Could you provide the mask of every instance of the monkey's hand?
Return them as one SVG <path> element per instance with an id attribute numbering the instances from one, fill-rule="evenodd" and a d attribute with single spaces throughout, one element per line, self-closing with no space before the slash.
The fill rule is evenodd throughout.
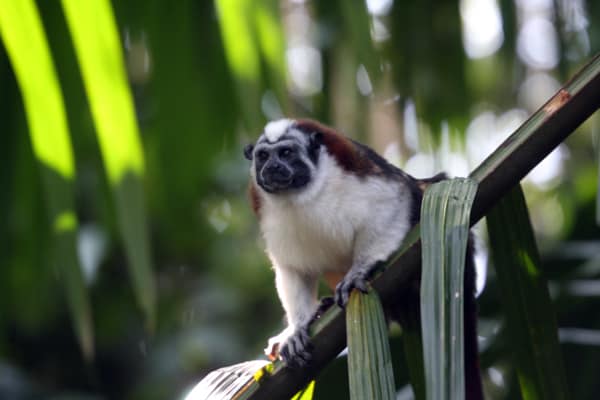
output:
<path id="1" fill-rule="evenodd" d="M 353 289 L 357 289 L 366 294 L 368 290 L 367 284 L 367 280 L 370 274 L 370 269 L 361 269 L 353 270 L 351 269 L 338 284 L 335 291 L 335 302 L 344 309 L 348 302 L 351 293 Z"/>

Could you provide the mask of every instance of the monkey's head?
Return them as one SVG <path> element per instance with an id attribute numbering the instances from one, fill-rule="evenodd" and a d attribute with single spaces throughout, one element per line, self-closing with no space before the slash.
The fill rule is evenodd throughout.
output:
<path id="1" fill-rule="evenodd" d="M 322 138 L 322 134 L 317 130 L 288 119 L 282 119 L 267 124 L 264 131 L 255 144 L 247 145 L 244 150 L 244 154 L 247 159 L 252 161 L 252 174 L 258 186 L 268 193 L 275 194 L 299 191 L 306 187 L 311 181 L 316 170 Z"/>

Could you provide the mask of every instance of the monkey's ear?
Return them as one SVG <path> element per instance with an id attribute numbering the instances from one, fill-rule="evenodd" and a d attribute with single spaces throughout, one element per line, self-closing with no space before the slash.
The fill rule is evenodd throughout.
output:
<path id="1" fill-rule="evenodd" d="M 323 135 L 320 131 L 315 131 L 310 134 L 310 147 L 313 148 L 318 148 L 323 142 Z"/>
<path id="2" fill-rule="evenodd" d="M 246 159 L 251 160 L 253 159 L 253 152 L 254 146 L 253 144 L 249 144 L 244 147 L 244 155 Z"/>

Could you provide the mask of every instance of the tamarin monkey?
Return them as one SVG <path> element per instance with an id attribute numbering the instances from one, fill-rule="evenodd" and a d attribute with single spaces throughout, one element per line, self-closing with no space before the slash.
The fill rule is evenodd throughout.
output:
<path id="1" fill-rule="evenodd" d="M 316 294 L 321 275 L 333 290 L 335 303 L 344 308 L 353 289 L 367 292 L 367 281 L 377 263 L 385 260 L 400 246 L 408 232 L 419 220 L 423 191 L 428 184 L 446 178 L 443 174 L 427 179 L 419 180 L 390 164 L 373 150 L 315 121 L 303 119 L 283 119 L 268 123 L 255 144 L 246 146 L 243 154 L 252 161 L 249 194 L 253 209 L 259 220 L 267 251 L 275 272 L 277 291 L 286 314 L 288 326 L 278 335 L 269 340 L 266 352 L 272 359 L 279 357 L 290 367 L 302 367 L 311 361 L 309 327 L 321 307 Z M 465 387 L 468 400 L 483 399 L 478 363 L 476 323 L 476 308 L 474 295 L 475 275 L 471 246 L 468 248 L 465 275 Z M 388 317 L 402 323 L 407 312 L 419 312 L 418 283 L 409 293 L 399 293 L 388 313 Z"/>

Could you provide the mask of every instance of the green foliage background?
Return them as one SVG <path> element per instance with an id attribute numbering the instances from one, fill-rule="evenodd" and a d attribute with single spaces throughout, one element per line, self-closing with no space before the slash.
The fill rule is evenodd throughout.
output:
<path id="1" fill-rule="evenodd" d="M 600 7 L 596 1 L 543 1 L 557 34 L 557 63 L 549 68 L 532 67 L 517 52 L 525 1 L 498 0 L 503 32 L 502 47 L 486 57 L 473 59 L 466 56 L 461 35 L 464 24 L 457 1 L 396 0 L 390 10 L 374 20 L 363 1 L 259 1 L 243 0 L 203 1 L 111 1 L 134 104 L 145 163 L 142 197 L 124 201 L 144 206 L 156 294 L 153 325 L 134 288 L 140 281 L 129 274 L 129 259 L 120 228 L 126 218 L 107 172 L 82 73 L 61 0 L 36 1 L 62 90 L 77 173 L 72 184 L 79 251 L 91 244 L 97 251 L 91 274 L 84 273 L 90 308 L 84 312 L 93 322 L 94 356 L 87 359 L 73 328 L 62 266 L 55 261 L 56 245 L 44 180 L 47 174 L 35 160 L 21 92 L 5 48 L 0 46 L 0 344 L 0 398 L 113 398 L 144 399 L 183 398 L 187 390 L 210 370 L 259 356 L 267 338 L 282 327 L 282 313 L 254 218 L 245 199 L 248 165 L 241 155 L 242 145 L 258 136 L 265 121 L 280 115 L 313 117 L 333 125 L 383 152 L 396 142 L 401 167 L 416 153 L 430 155 L 434 167 L 449 167 L 435 148 L 465 155 L 468 126 L 485 110 L 499 117 L 514 109 L 532 113 L 523 84 L 537 71 L 560 82 L 600 49 Z M 598 175 L 597 150 L 599 124 L 597 115 L 568 141 L 559 175 L 545 186 L 525 181 L 525 190 L 558 317 L 569 386 L 573 399 L 591 399 L 600 389 L 596 367 L 600 361 L 600 283 L 600 231 L 594 221 Z M 509 338 L 504 334 L 501 296 L 492 273 L 480 298 L 484 379 L 489 398 L 518 398 Z M 297 89 L 288 68 L 304 61 L 291 58 L 289 49 L 302 44 L 320 52 L 322 83 L 310 92 Z M 341 396 L 339 375 L 333 367 L 316 386 L 316 398 L 332 398 L 328 386 Z M 412 148 L 406 132 L 410 103 L 416 108 L 420 146 Z M 402 389 L 409 378 L 400 358 L 401 346 L 396 336 L 392 343 L 398 384 Z M 373 90 L 361 93 L 357 85 L 357 71 L 362 64 Z M 369 34 L 375 23 L 385 24 L 389 38 L 375 43 Z M 567 22 L 578 9 L 588 22 L 575 29 Z M 125 199 L 135 197 L 135 189 L 125 184 Z M 84 46 L 100 46 L 91 40 Z"/>

